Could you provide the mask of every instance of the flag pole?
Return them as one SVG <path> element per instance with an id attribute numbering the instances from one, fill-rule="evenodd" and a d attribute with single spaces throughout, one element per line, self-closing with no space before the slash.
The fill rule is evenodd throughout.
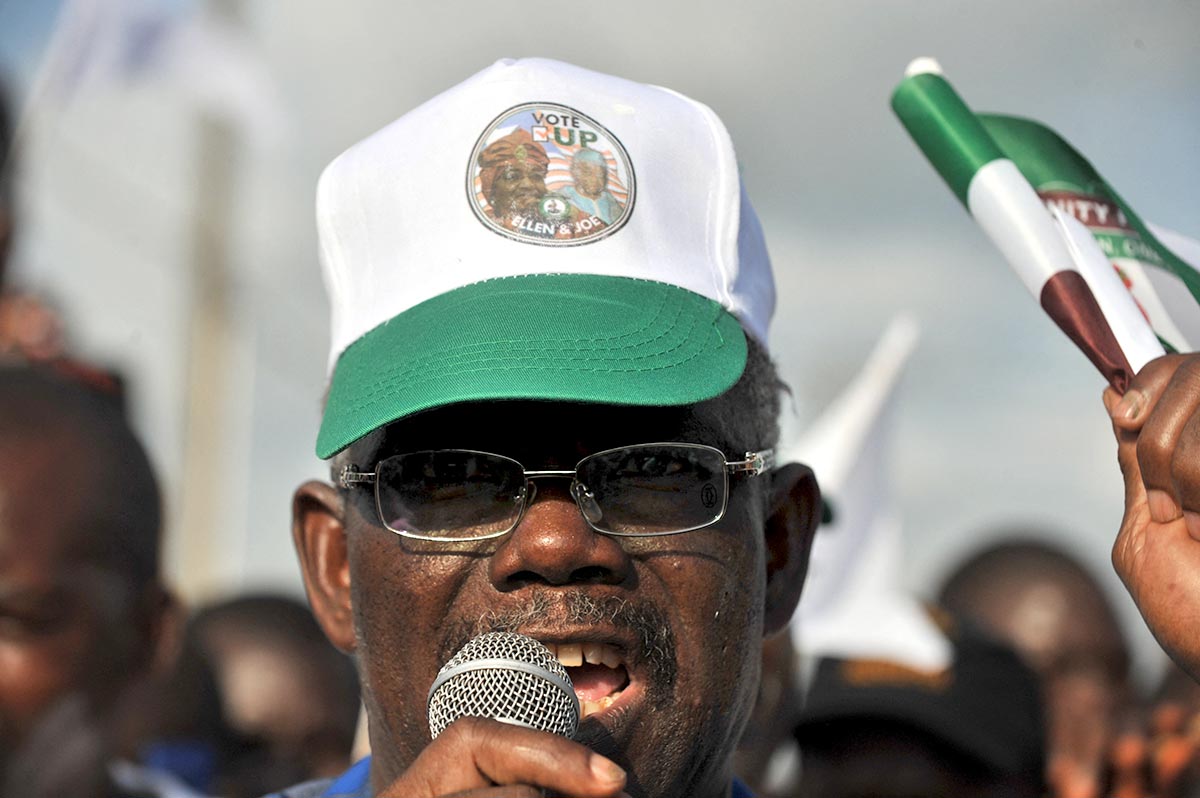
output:
<path id="1" fill-rule="evenodd" d="M 933 58 L 919 58 L 910 63 L 892 97 L 892 108 L 912 138 L 1057 326 L 1078 346 L 1114 388 L 1123 393 L 1134 372 L 1083 274 L 1079 270 L 1053 218 L 1036 192 L 944 77 L 940 66 Z"/>
<path id="2" fill-rule="evenodd" d="M 182 566 L 176 574 L 177 586 L 185 598 L 195 600 L 216 588 L 224 563 L 221 543 L 226 537 L 223 525 L 237 520 L 229 518 L 226 458 L 234 455 L 228 448 L 229 441 L 234 335 L 230 246 L 235 198 L 235 160 L 239 145 L 234 122 L 206 107 L 199 112 L 195 204 L 192 218 L 190 265 L 191 300 L 187 360 L 187 403 L 180 522 L 176 532 Z M 233 27 L 241 23 L 237 0 L 210 0 L 211 11 Z"/>

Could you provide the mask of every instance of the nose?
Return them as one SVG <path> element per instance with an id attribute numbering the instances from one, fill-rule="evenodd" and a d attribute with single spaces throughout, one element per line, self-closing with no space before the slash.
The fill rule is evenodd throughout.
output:
<path id="1" fill-rule="evenodd" d="M 568 489 L 564 480 L 544 480 L 537 489 L 530 483 L 532 494 L 525 512 L 516 528 L 502 540 L 490 559 L 490 579 L 497 589 L 506 592 L 530 585 L 561 586 L 576 584 L 619 584 L 632 577 L 632 561 L 617 538 L 595 532 L 584 518 L 583 512 L 599 512 L 586 489 L 574 482 Z"/>

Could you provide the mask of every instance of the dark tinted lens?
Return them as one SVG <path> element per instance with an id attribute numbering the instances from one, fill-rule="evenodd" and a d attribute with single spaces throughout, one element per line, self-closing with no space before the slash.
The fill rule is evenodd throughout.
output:
<path id="1" fill-rule="evenodd" d="M 394 456 L 379 462 L 377 492 L 380 515 L 389 529 L 422 537 L 441 539 L 467 539 L 502 534 L 518 519 L 524 480 L 521 466 L 514 461 L 497 455 L 463 450 L 438 450 Z"/>
<path id="2" fill-rule="evenodd" d="M 649 535 L 684 531 L 705 526 L 717 520 L 724 510 L 727 485 L 723 453 L 709 447 L 674 444 L 649 444 L 599 453 L 583 460 L 579 465 L 577 479 L 588 490 L 595 509 L 593 523 L 600 530 L 616 534 Z"/>

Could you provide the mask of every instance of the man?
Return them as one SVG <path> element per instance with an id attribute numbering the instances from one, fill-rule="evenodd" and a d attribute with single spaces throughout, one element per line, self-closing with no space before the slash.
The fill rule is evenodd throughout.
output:
<path id="1" fill-rule="evenodd" d="M 332 462 L 337 486 L 310 481 L 295 493 L 293 530 L 312 609 L 332 642 L 357 656 L 374 756 L 329 785 L 309 785 L 291 795 L 415 796 L 460 795 L 691 796 L 715 798 L 738 794 L 730 760 L 755 698 L 763 635 L 784 627 L 798 598 L 821 501 L 811 471 L 794 463 L 771 466 L 780 385 L 763 343 L 775 295 L 761 230 L 740 186 L 729 136 L 710 110 L 674 93 L 546 60 L 502 61 L 349 149 L 325 171 L 317 193 L 322 262 L 333 305 L 332 376 L 317 449 Z M 604 146 L 634 164 L 627 187 L 641 198 L 617 223 L 574 232 L 570 247 L 558 247 L 536 232 L 497 228 L 487 220 L 472 189 L 479 151 L 527 116 Z M 574 740 L 485 719 L 461 719 L 430 743 L 425 698 L 440 666 L 474 635 L 494 629 L 520 631 L 552 646 L 572 677 L 586 715 Z"/>
<path id="2" fill-rule="evenodd" d="M 263 785 L 264 771 L 300 773 L 304 779 L 338 774 L 349 764 L 359 711 L 359 684 L 351 660 L 331 647 L 304 604 L 289 597 L 261 594 L 242 596 L 209 605 L 198 612 L 189 625 L 189 634 L 196 637 L 215 670 L 229 725 L 246 740 L 256 741 L 263 750 L 255 757 L 246 757 L 260 773 L 246 773 L 252 768 L 243 767 L 232 777 Z M 254 795 L 296 779 L 269 782 Z M 223 795 L 237 792 L 229 786 L 216 791 Z"/>
<path id="3" fill-rule="evenodd" d="M 1076 796 L 1102 795 L 1107 766 L 1106 757 L 1119 726 L 1131 708 L 1135 692 L 1129 681 L 1129 653 L 1116 617 L 1099 583 L 1071 556 L 1042 542 L 1015 538 L 980 551 L 954 570 L 941 591 L 940 604 L 974 620 L 1015 647 L 1038 674 L 1046 706 L 1048 779 L 1058 794 Z"/>
<path id="4" fill-rule="evenodd" d="M 228 798 L 253 798 L 296 782 L 341 773 L 349 764 L 359 711 L 359 685 L 352 661 L 331 647 L 306 605 L 289 597 L 254 593 L 205 606 L 188 621 L 172 669 L 146 691 L 141 705 L 144 709 L 130 718 L 138 725 L 127 725 L 128 745 L 146 765 L 172 773 L 198 791 Z"/>
<path id="5" fill-rule="evenodd" d="M 123 695 L 154 663 L 170 603 L 159 576 L 160 510 L 157 488 L 149 462 L 114 401 L 84 387 L 25 366 L 0 366 L 0 796 L 75 796 L 83 798 L 120 796 L 107 769 L 112 722 Z M 135 781 L 144 775 L 125 767 L 121 773 Z"/>
<path id="6" fill-rule="evenodd" d="M 591 148 L 582 148 L 575 153 L 571 162 L 571 174 L 573 183 L 563 188 L 561 194 L 582 213 L 598 217 L 606 224 L 611 224 L 619 217 L 623 209 L 619 202 L 607 188 L 608 170 L 603 155 Z"/>

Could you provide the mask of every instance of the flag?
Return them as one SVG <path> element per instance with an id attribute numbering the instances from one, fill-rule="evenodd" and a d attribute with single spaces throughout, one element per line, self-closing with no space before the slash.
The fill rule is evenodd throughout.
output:
<path id="1" fill-rule="evenodd" d="M 934 673 L 950 665 L 953 649 L 919 602 L 901 584 L 903 557 L 902 525 L 891 495 L 888 453 L 899 382 L 919 335 L 915 321 L 902 317 L 892 322 L 855 378 L 803 434 L 780 454 L 784 460 L 807 462 L 815 471 L 823 494 L 835 508 L 833 521 L 820 527 L 814 541 L 803 597 L 789 628 L 794 645 L 808 665 L 823 656 L 882 659 Z"/>
<path id="2" fill-rule="evenodd" d="M 1078 220 L 1088 229 L 1160 339 L 1176 352 L 1200 350 L 1200 244 L 1166 230 L 1161 237 L 1153 226 L 1146 224 L 1082 155 L 1053 130 L 1035 121 L 1009 116 L 984 114 L 977 115 L 987 132 L 1013 162 L 1049 208 L 1056 208 Z M 1191 259 L 1181 253 L 1191 250 Z"/>
<path id="3" fill-rule="evenodd" d="M 1158 286 L 1172 284 L 1200 283 L 1194 269 L 1160 245 L 1157 238 L 1110 189 L 1098 194 L 1097 186 L 1103 183 L 1086 162 L 1046 127 L 1006 117 L 977 117 L 954 91 L 933 59 L 916 59 L 892 96 L 892 107 L 927 158 L 994 243 L 1050 317 L 1069 336 L 1117 390 L 1123 392 L 1133 374 L 1163 350 L 1162 341 L 1173 347 L 1188 344 L 1178 327 L 1186 309 L 1196 310 L 1194 298 L 1180 304 L 1178 290 L 1170 295 L 1180 315 L 1158 311 L 1166 304 Z M 1126 250 L 1155 252 L 1156 283 L 1128 263 L 1120 275 L 1126 289 L 1138 284 L 1139 292 L 1116 289 L 1103 264 Z M 1082 215 L 1087 213 L 1088 235 L 1077 235 Z M 1083 205 L 1078 198 L 1104 199 L 1104 204 Z"/>
<path id="4" fill-rule="evenodd" d="M 63 109 L 91 90 L 131 86 L 140 82 L 157 82 L 179 90 L 197 107 L 246 131 L 252 143 L 270 145 L 286 137 L 287 111 L 275 80 L 252 39 L 237 25 L 213 11 L 209 4 L 167 3 L 162 0 L 65 0 L 60 12 L 30 93 L 30 109 Z"/>

